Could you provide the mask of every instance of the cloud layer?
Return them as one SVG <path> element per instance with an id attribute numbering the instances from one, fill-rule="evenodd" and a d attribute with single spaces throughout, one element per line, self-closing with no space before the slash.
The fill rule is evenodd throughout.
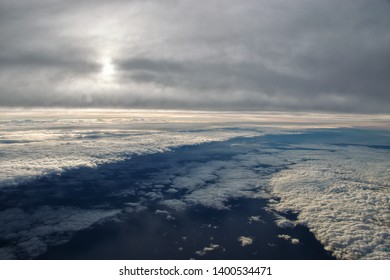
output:
<path id="1" fill-rule="evenodd" d="M 82 1 L 40 0 L 22 1 L 0 0 L 0 106 L 68 106 L 174 108 L 252 109 L 357 112 L 389 112 L 390 37 L 388 37 L 390 5 L 389 1 L 382 0 L 371 2 L 360 0 L 296 1 L 279 0 L 275 1 L 208 1 L 206 5 L 195 0 L 175 1 L 103 1 Z M 106 77 L 103 71 L 108 60 L 113 69 L 111 75 Z"/>
<path id="2" fill-rule="evenodd" d="M 13 111 L 3 114 L 4 118 L 0 123 L 0 145 L 1 149 L 0 168 L 0 187 L 14 185 L 19 185 L 43 176 L 59 174 L 65 170 L 80 167 L 92 167 L 105 163 L 118 161 L 137 155 L 149 154 L 167 151 L 171 148 L 186 145 L 193 145 L 216 141 L 223 141 L 235 137 L 261 135 L 261 132 L 256 132 L 245 128 L 234 130 L 230 129 L 228 125 L 216 122 L 214 126 L 201 128 L 206 120 L 213 121 L 215 116 L 206 114 L 194 116 L 189 113 L 147 112 L 110 111 L 106 112 L 98 111 L 76 111 L 66 113 L 61 116 L 54 112 L 41 111 L 25 113 Z"/>
<path id="3" fill-rule="evenodd" d="M 390 246 L 389 239 L 389 220 L 390 216 L 389 203 L 390 199 L 388 190 L 390 178 L 388 172 L 390 165 L 388 151 L 360 147 L 344 147 L 333 152 L 317 151 L 319 152 L 302 153 L 295 151 L 287 152 L 286 156 L 297 163 L 277 174 L 269 181 L 274 193 L 282 198 L 280 203 L 272 204 L 272 208 L 282 211 L 299 211 L 298 222 L 308 226 L 323 244 L 327 250 L 332 251 L 335 256 L 340 259 L 388 259 Z"/>
<path id="4" fill-rule="evenodd" d="M 58 174 L 68 169 L 86 166 L 92 167 L 100 164 L 117 161 L 137 155 L 163 152 L 175 147 L 186 145 L 193 145 L 216 141 L 223 141 L 236 137 L 247 137 L 267 134 L 288 133 L 291 129 L 360 126 L 382 126 L 387 127 L 389 122 L 387 116 L 378 116 L 368 117 L 360 115 L 339 115 L 254 113 L 204 112 L 177 111 L 173 112 L 165 111 L 94 110 L 82 110 L 64 111 L 58 110 L 9 111 L 0 111 L 0 145 L 1 149 L 0 166 L 0 187 L 24 183 L 42 176 Z"/>
<path id="5" fill-rule="evenodd" d="M 287 115 L 238 113 L 132 111 L 83 111 L 70 112 L 42 111 L 22 112 L 8 111 L 0 116 L 0 195 L 2 208 L 0 212 L 0 237 L 5 245 L 0 249 L 0 258 L 32 258 L 45 251 L 47 247 L 68 241 L 76 231 L 88 228 L 99 221 L 109 217 L 118 220 L 123 216 L 147 211 L 153 205 L 151 215 L 161 216 L 165 221 L 174 221 L 181 211 L 195 206 L 234 211 L 232 200 L 244 198 L 261 198 L 268 201 L 267 209 L 273 214 L 275 224 L 288 233 L 274 238 L 305 246 L 304 241 L 293 233 L 294 227 L 302 224 L 308 227 L 330 252 L 339 259 L 389 259 L 389 154 L 388 145 L 390 137 L 388 130 L 360 129 L 317 129 L 327 127 L 376 124 L 380 126 L 389 123 L 386 117 L 362 120 L 361 116 Z M 250 238 L 254 243 L 260 239 L 256 235 L 240 232 L 232 242 L 248 244 Z M 200 255 L 218 249 L 216 243 L 206 243 L 198 248 Z M 261 226 L 263 217 L 251 214 L 243 218 L 246 223 L 255 223 Z M 36 184 L 24 184 L 50 174 L 54 175 L 52 180 L 36 180 Z M 216 141 L 221 142 L 211 146 L 187 147 Z M 182 146 L 179 153 L 162 153 Z M 134 155 L 149 155 L 146 162 L 139 158 Z M 204 226 L 213 229 L 219 226 L 211 223 Z M 85 167 L 69 172 L 63 172 L 78 167 Z M 235 141 L 225 141 L 236 137 Z"/>

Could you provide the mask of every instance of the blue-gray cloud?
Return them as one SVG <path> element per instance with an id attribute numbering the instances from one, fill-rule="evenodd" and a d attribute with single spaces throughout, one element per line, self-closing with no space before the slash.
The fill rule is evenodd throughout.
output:
<path id="1" fill-rule="evenodd" d="M 371 2 L 360 0 L 334 1 L 283 0 L 271 1 L 209 1 L 206 5 L 197 1 L 103 1 L 77 1 L 45 0 L 23 1 L 0 0 L 0 106 L 68 106 L 172 108 L 211 109 L 247 109 L 329 111 L 378 113 L 389 112 L 390 37 L 388 33 L 390 26 L 390 2 L 382 0 Z M 106 58 L 111 58 L 115 71 L 108 81 L 100 73 Z"/>

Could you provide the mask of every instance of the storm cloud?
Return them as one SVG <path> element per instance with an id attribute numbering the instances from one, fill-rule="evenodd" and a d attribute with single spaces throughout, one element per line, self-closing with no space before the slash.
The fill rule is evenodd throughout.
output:
<path id="1" fill-rule="evenodd" d="M 204 2 L 191 0 L 147 1 L 100 0 L 96 1 L 31 0 L 23 1 L 0 0 L 0 106 L 28 106 L 100 107 L 256 110 L 328 111 L 374 113 L 389 113 L 390 93 L 390 1 L 336 0 L 319 1 L 299 0 L 253 1 L 229 1 L 216 0 Z"/>

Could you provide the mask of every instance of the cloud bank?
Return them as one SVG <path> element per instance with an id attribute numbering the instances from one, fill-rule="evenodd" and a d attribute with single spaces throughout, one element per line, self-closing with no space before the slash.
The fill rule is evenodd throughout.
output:
<path id="1" fill-rule="evenodd" d="M 0 187 L 18 185 L 34 180 L 43 176 L 57 175 L 68 169 L 80 167 L 95 167 L 100 164 L 118 161 L 138 155 L 152 154 L 167 151 L 172 148 L 187 145 L 194 145 L 216 141 L 223 141 L 231 138 L 261 135 L 261 132 L 256 132 L 245 128 L 236 130 L 229 129 L 229 125 L 216 122 L 214 126 L 200 128 L 206 120 L 213 121 L 214 116 L 205 114 L 194 116 L 189 113 L 147 112 L 110 111 L 105 113 L 100 111 L 65 112 L 61 117 L 56 113 L 45 111 L 23 113 L 11 111 L 1 115 L 5 117 L 0 121 L 0 145 L 1 149 L 0 166 Z"/>
<path id="2" fill-rule="evenodd" d="M 43 176 L 60 174 L 65 170 L 80 167 L 94 167 L 100 164 L 118 161 L 137 155 L 157 153 L 167 151 L 172 148 L 187 145 L 194 145 L 216 141 L 223 141 L 237 137 L 249 137 L 267 134 L 290 133 L 288 130 L 314 128 L 324 128 L 358 126 L 369 126 L 388 127 L 389 119 L 386 115 L 369 117 L 357 115 L 295 114 L 211 112 L 169 111 L 103 110 L 5 110 L 0 112 L 0 186 L 18 185 Z"/>
<path id="3" fill-rule="evenodd" d="M 88 228 L 103 219 L 113 217 L 120 220 L 119 212 L 124 215 L 140 213 L 155 205 L 152 215 L 162 215 L 164 219 L 173 220 L 180 211 L 195 206 L 234 211 L 232 200 L 244 198 L 257 198 L 268 199 L 268 210 L 275 215 L 275 223 L 285 231 L 294 231 L 294 226 L 302 224 L 308 227 L 329 251 L 341 259 L 389 259 L 389 167 L 389 130 L 333 129 L 311 130 L 307 128 L 364 125 L 376 122 L 378 126 L 389 123 L 385 117 L 361 122 L 361 116 L 342 116 L 306 115 L 239 114 L 235 113 L 134 111 L 83 111 L 66 112 L 7 112 L 0 115 L 0 171 L 1 193 L 4 203 L 0 213 L 0 237 L 9 243 L 0 250 L 0 258 L 24 257 L 31 258 L 45 251 L 47 247 L 65 242 L 77 231 Z M 54 173 L 55 190 L 45 189 L 44 184 L 21 184 Z M 132 165 L 133 158 L 121 167 L 121 161 L 133 155 L 155 154 L 155 160 Z M 85 166 L 89 167 L 67 179 L 57 175 L 65 170 Z M 67 203 L 58 205 L 44 205 L 47 194 Z M 140 174 L 149 170 L 146 177 L 130 180 L 129 163 L 133 172 Z M 80 197 L 88 202 L 69 206 L 66 195 L 75 200 Z M 243 217 L 246 223 L 261 223 L 261 216 Z M 157 154 L 175 147 L 182 147 L 181 153 Z M 290 233 L 292 237 L 278 236 L 295 244 L 302 244 Z M 221 142 L 212 146 L 184 147 L 216 141 Z M 198 251 L 205 254 L 215 249 L 212 245 Z M 8 193 L 20 194 L 24 199 L 6 197 Z M 297 220 L 290 218 L 289 213 L 297 214 Z M 222 142 L 236 137 L 243 137 L 230 142 Z M 247 233 L 241 232 L 236 237 L 246 237 Z M 90 186 L 94 187 L 86 193 L 81 192 Z M 206 228 L 214 228 L 215 224 L 208 224 Z M 75 196 L 72 190 L 83 194 Z M 41 207 L 35 206 L 37 201 L 42 203 Z M 259 240 L 257 236 L 251 235 L 252 239 Z M 29 203 L 34 206 L 26 210 Z"/>
<path id="4" fill-rule="evenodd" d="M 360 147 L 345 147 L 332 152 L 321 151 L 301 152 L 294 151 L 285 153 L 288 158 L 297 162 L 288 169 L 282 171 L 271 178 L 270 185 L 274 193 L 282 198 L 280 202 L 270 206 L 279 211 L 299 211 L 298 222 L 307 226 L 325 246 L 327 250 L 332 251 L 335 256 L 340 259 L 389 259 L 389 253 L 389 214 L 389 176 L 388 171 L 390 166 L 389 157 L 389 152 L 385 150 L 378 150 Z"/>
<path id="5" fill-rule="evenodd" d="M 388 32 L 390 25 L 390 2 L 383 0 L 367 2 L 363 0 L 329 1 L 250 0 L 240 1 L 215 0 L 204 3 L 192 0 L 178 1 L 133 1 L 109 0 L 90 1 L 40 0 L 22 1 L 0 0 L 0 106 L 56 106 L 99 107 L 220 109 L 245 110 L 251 109 L 325 111 L 377 113 L 389 113 L 390 38 Z"/>

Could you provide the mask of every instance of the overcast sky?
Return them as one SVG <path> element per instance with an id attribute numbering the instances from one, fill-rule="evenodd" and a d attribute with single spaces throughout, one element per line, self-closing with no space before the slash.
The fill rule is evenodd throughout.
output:
<path id="1" fill-rule="evenodd" d="M 196 109 L 326 111 L 372 113 L 390 113 L 390 1 L 386 0 L 222 0 L 168 0 L 164 1 L 142 0 L 0 0 L 0 106 L 42 106 L 156 108 Z"/>

